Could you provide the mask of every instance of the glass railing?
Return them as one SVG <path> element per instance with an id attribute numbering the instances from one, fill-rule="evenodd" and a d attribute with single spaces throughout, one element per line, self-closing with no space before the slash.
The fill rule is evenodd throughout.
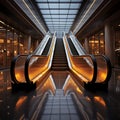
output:
<path id="1" fill-rule="evenodd" d="M 69 61 L 69 66 L 74 73 L 78 76 L 86 83 L 108 83 L 109 79 L 110 81 L 111 73 L 111 69 L 112 69 L 110 61 L 108 57 L 104 55 L 86 55 L 88 54 L 81 55 L 79 54 L 79 56 L 73 56 L 69 46 L 69 42 L 68 44 L 66 37 L 64 37 L 64 44 L 66 48 L 66 52 L 68 61 Z M 80 50 L 78 49 L 77 49 L 77 51 Z M 79 53 L 81 51 L 78 52 Z M 73 40 L 72 41 L 73 43 Z"/>
<path id="2" fill-rule="evenodd" d="M 42 56 L 36 55 L 32 55 L 28 57 L 27 58 L 27 59 L 25 67 L 25 71 L 26 81 L 30 83 L 31 82 L 35 83 L 37 79 L 38 81 L 40 77 L 41 78 L 43 74 L 47 72 L 48 71 L 49 57 L 50 56 Z"/>
<path id="3" fill-rule="evenodd" d="M 17 56 L 12 60 L 11 65 L 10 71 L 11 75 L 11 77 L 13 84 L 18 83 L 16 84 L 21 83 L 25 83 L 26 82 L 24 74 L 24 68 L 26 59 L 28 55 L 19 55 Z"/>
<path id="4" fill-rule="evenodd" d="M 63 39 L 66 52 L 68 63 L 69 66 L 72 72 L 76 74 L 80 79 L 86 83 L 93 82 L 95 82 L 97 75 L 96 77 L 97 73 L 97 66 L 95 57 L 91 55 L 87 55 L 75 56 L 72 55 L 69 45 L 65 36 L 64 39 Z"/>
<path id="5" fill-rule="evenodd" d="M 39 80 L 43 78 L 46 73 L 48 72 L 51 67 L 53 55 L 56 41 L 56 37 L 54 36 L 51 43 L 50 48 L 47 55 L 46 56 L 44 55 L 45 56 L 41 55 L 29 55 L 27 58 L 25 65 L 25 76 L 27 83 L 34 83 Z"/>
<path id="6" fill-rule="evenodd" d="M 43 39 L 35 50 L 33 54 L 36 55 L 41 55 L 46 45 L 50 38 L 50 36 L 48 32 Z"/>
<path id="7" fill-rule="evenodd" d="M 33 82 L 33 83 L 37 80 L 33 79 L 38 76 L 38 72 L 42 77 L 42 74 L 46 71 L 51 67 L 51 63 L 53 55 L 54 48 L 56 39 L 55 34 L 52 40 L 51 46 L 49 50 L 48 55 L 44 56 L 40 55 L 19 55 L 14 58 L 11 63 L 10 73 L 11 73 L 12 82 L 13 84 L 16 83 L 16 84 L 23 83 L 29 83 Z M 44 47 L 45 49 L 45 46 Z M 29 71 L 26 71 L 27 70 Z"/>
<path id="8" fill-rule="evenodd" d="M 83 55 L 81 56 L 71 56 L 72 70 L 76 75 L 77 73 L 77 77 L 78 76 L 86 83 L 91 82 L 95 82 L 96 78 L 96 73 L 97 69 L 96 60 L 94 57 L 95 56 L 89 55 Z"/>
<path id="9" fill-rule="evenodd" d="M 108 57 L 104 55 L 95 55 L 97 62 L 97 78 L 95 82 L 97 83 L 108 82 L 110 80 L 112 68 L 111 65 L 111 63 Z"/>

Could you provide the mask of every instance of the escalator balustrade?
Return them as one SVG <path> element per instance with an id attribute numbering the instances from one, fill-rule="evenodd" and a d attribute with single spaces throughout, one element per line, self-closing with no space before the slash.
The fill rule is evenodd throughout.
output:
<path id="1" fill-rule="evenodd" d="M 43 51 L 42 54 L 43 55 L 32 55 L 34 54 L 28 55 L 20 55 L 14 58 L 11 64 L 11 71 L 10 69 L 11 73 L 12 83 L 13 89 L 27 89 L 27 88 L 29 89 L 36 88 L 36 81 L 41 77 L 48 71 L 50 67 L 49 62 L 51 61 L 53 49 L 54 49 L 55 39 L 52 39 L 50 38 L 46 45 L 46 46 Z M 39 75 L 40 73 L 40 77 Z"/>
<path id="2" fill-rule="evenodd" d="M 110 78 L 111 74 L 111 64 L 109 58 L 108 59 L 105 55 L 101 55 L 97 56 L 85 54 L 86 55 L 78 55 L 77 49 L 75 47 L 70 38 L 68 40 L 65 36 L 64 39 L 64 43 L 66 50 L 68 62 L 70 63 L 69 66 L 71 70 L 73 73 L 74 74 L 79 78 L 80 78 L 80 81 L 84 82 L 84 86 L 85 88 L 94 90 L 98 89 L 103 90 L 107 90 L 108 86 L 108 82 Z M 83 49 L 82 47 L 81 51 Z"/>
<path id="3" fill-rule="evenodd" d="M 68 71 L 70 70 L 72 74 L 73 74 L 78 78 L 80 83 L 84 83 L 84 87 L 88 89 L 91 88 L 94 90 L 95 89 L 107 89 L 109 80 L 111 75 L 111 65 L 110 61 L 105 55 L 101 55 L 97 56 L 87 54 L 83 55 L 79 55 L 79 53 L 73 43 L 73 40 L 69 39 L 71 38 L 67 39 L 64 35 L 64 37 L 63 39 L 57 38 L 56 40 L 56 36 L 54 39 L 49 39 L 43 51 L 42 55 L 25 55 L 17 56 L 12 62 L 11 66 L 11 70 L 12 84 L 14 85 L 18 85 L 19 83 L 23 84 L 32 85 L 30 86 L 37 84 L 35 83 L 44 77 L 45 75 L 49 70 L 56 71 Z"/>

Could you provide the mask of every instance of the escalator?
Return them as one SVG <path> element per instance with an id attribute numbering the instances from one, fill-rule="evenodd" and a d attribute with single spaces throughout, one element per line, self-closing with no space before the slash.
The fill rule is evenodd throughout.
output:
<path id="1" fill-rule="evenodd" d="M 68 38 L 68 41 L 69 45 L 72 55 L 79 55 L 77 51 L 70 38 Z"/>
<path id="2" fill-rule="evenodd" d="M 36 84 L 37 81 L 41 81 L 43 76 L 49 71 L 69 71 L 73 74 L 78 78 L 79 82 L 84 83 L 84 86 L 90 88 L 96 89 L 96 86 L 98 86 L 98 88 L 103 88 L 107 89 L 108 85 L 108 82 L 110 78 L 111 72 L 111 65 L 109 60 L 106 56 L 102 55 L 97 56 L 91 55 L 85 53 L 85 50 L 83 50 L 76 39 L 72 39 L 75 37 L 66 38 L 68 37 L 64 36 L 63 39 L 59 38 L 56 39 L 56 38 L 54 35 L 53 38 L 49 38 L 47 42 L 45 43 L 44 48 L 43 50 L 42 48 L 42 53 L 38 50 L 41 55 L 33 55 L 33 54 L 26 57 L 26 55 L 24 58 L 14 62 L 14 64 L 12 64 L 11 75 L 13 82 L 17 84 L 14 85 L 21 83 L 26 84 L 26 83 L 30 85 Z M 22 68 L 21 63 L 23 63 L 23 67 Z"/>
<path id="3" fill-rule="evenodd" d="M 49 38 L 49 40 L 46 45 L 42 53 L 42 55 L 47 55 L 49 51 L 52 40 L 52 38 Z"/>
<path id="4" fill-rule="evenodd" d="M 59 38 L 57 39 L 56 40 L 56 44 L 53 58 L 52 65 L 51 69 L 55 71 L 61 71 L 68 70 L 69 69 L 66 56 L 64 47 L 63 40 Z"/>
<path id="5" fill-rule="evenodd" d="M 43 39 L 43 40 L 35 51 L 34 54 L 26 55 L 20 55 L 15 57 L 11 63 L 10 73 L 11 73 L 12 82 L 11 82 L 13 90 L 20 89 L 20 90 L 25 89 L 29 89 L 36 88 L 36 81 L 38 80 L 34 78 L 38 77 L 40 73 L 41 74 L 40 77 L 41 77 L 49 70 L 51 65 L 50 61 L 51 61 L 53 55 L 52 50 L 53 52 L 55 41 L 55 37 L 53 40 L 53 37 L 48 37 L 48 35 L 47 35 L 44 37 L 48 39 Z M 44 70 L 43 68 L 44 65 Z"/>
<path id="6" fill-rule="evenodd" d="M 111 73 L 111 65 L 110 61 L 108 57 L 104 55 L 93 55 L 87 54 L 83 47 L 82 46 L 75 37 L 76 36 L 70 35 L 70 38 L 64 37 L 64 44 L 67 56 L 67 59 L 69 63 L 70 70 L 79 80 L 80 78 L 81 83 L 83 83 L 85 88 L 95 90 L 99 89 L 100 90 L 107 90 L 108 86 L 108 83 L 110 79 Z"/>

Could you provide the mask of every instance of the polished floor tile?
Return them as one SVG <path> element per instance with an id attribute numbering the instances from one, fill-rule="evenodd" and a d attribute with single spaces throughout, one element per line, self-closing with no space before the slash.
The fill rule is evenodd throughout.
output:
<path id="1" fill-rule="evenodd" d="M 20 91 L 13 93 L 12 94 L 11 87 L 11 79 L 10 75 L 9 70 L 0 71 L 0 120 L 55 120 L 81 120 L 85 119 L 94 120 L 119 120 L 120 118 L 120 88 L 120 70 L 116 69 L 113 69 L 111 79 L 109 82 L 108 92 L 101 91 L 95 92 L 91 92 L 87 90 L 83 89 L 81 91 L 83 92 L 79 92 L 80 90 L 76 91 L 76 96 L 77 94 L 78 99 L 75 98 L 73 94 L 68 93 L 67 95 L 61 91 L 63 84 L 63 80 L 64 82 L 67 77 L 68 73 L 64 73 L 63 77 L 60 78 L 60 75 L 62 76 L 62 72 L 53 73 L 53 78 L 55 78 L 55 83 L 58 87 L 56 92 L 55 95 L 48 94 L 48 96 L 44 97 L 44 93 L 41 92 L 44 90 L 38 87 L 36 90 L 29 91 L 31 92 Z M 57 74 L 60 74 L 58 80 L 57 82 L 57 80 Z"/>

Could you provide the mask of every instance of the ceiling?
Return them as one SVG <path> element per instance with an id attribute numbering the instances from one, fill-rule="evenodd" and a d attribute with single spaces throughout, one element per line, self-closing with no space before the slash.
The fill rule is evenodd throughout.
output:
<path id="1" fill-rule="evenodd" d="M 40 11 L 47 26 L 50 32 L 53 33 L 56 31 L 57 36 L 60 37 L 62 36 L 63 32 L 64 32 L 68 33 L 71 27 L 72 26 L 77 14 L 78 14 L 80 8 L 84 0 L 35 0 L 36 3 Z"/>

